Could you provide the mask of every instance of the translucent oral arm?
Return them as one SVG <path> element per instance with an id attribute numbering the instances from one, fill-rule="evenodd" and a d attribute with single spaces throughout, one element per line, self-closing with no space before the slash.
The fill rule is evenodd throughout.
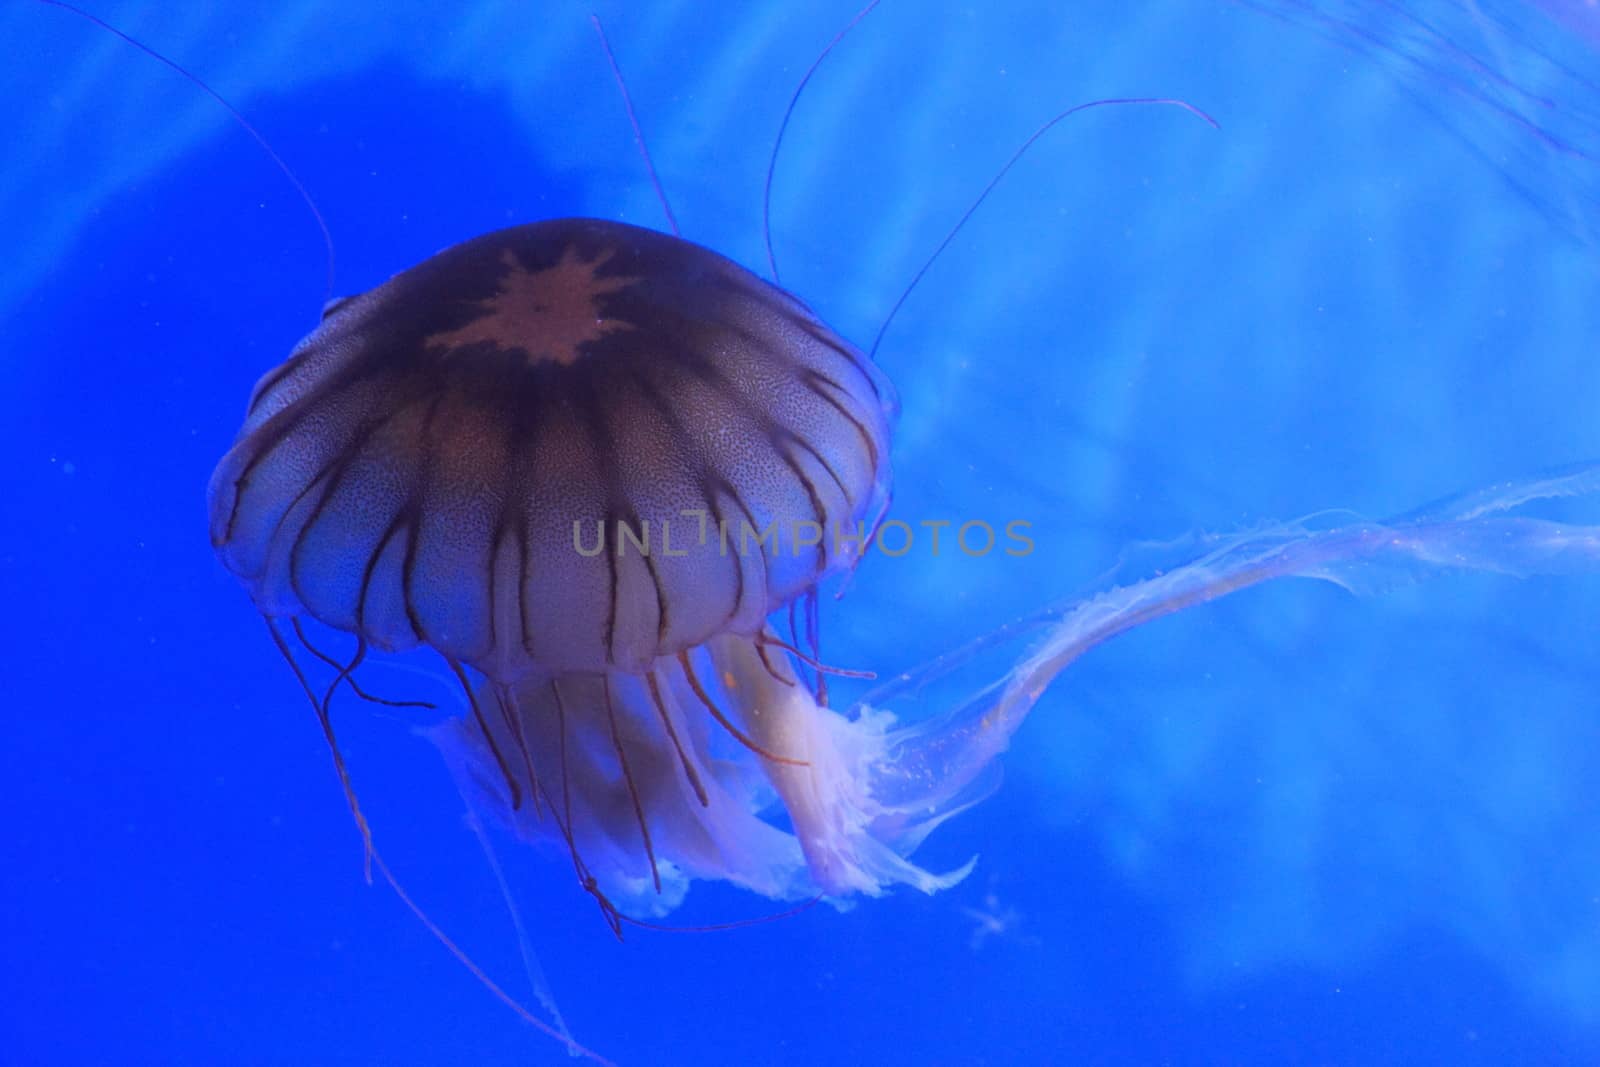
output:
<path id="1" fill-rule="evenodd" d="M 1317 531 L 1301 521 L 1228 537 L 1194 560 L 1157 576 L 1091 596 L 1062 611 L 1039 645 L 1002 677 L 953 710 L 895 728 L 885 739 L 887 756 L 874 767 L 873 797 L 885 808 L 928 813 L 944 811 L 998 757 L 1045 690 L 1063 670 L 1089 650 L 1141 624 L 1276 578 L 1317 577 L 1360 594 L 1453 571 L 1484 571 L 1520 576 L 1600 571 L 1600 526 L 1563 523 L 1514 513 L 1536 502 L 1600 493 L 1600 466 L 1590 465 L 1460 495 L 1386 522 L 1355 522 Z M 926 668 L 927 676 L 945 674 L 962 661 L 960 653 Z M 932 679 L 914 673 L 897 688 L 913 688 Z"/>

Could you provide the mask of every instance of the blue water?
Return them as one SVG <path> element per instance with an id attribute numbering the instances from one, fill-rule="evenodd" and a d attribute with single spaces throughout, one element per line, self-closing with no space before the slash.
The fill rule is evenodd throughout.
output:
<path id="1" fill-rule="evenodd" d="M 862 344 L 944 232 L 1017 144 L 1059 108 L 1102 96 L 1181 95 L 1218 118 L 1218 131 L 1174 109 L 1100 109 L 1058 128 L 1004 183 L 908 302 L 878 355 L 904 402 L 894 459 L 898 516 L 1033 522 L 1033 556 L 872 559 L 823 620 L 830 659 L 889 672 L 910 666 L 1044 602 L 1095 586 L 1129 544 L 1339 508 L 1383 516 L 1456 490 L 1600 455 L 1597 258 L 1600 61 L 1581 23 L 1518 5 L 1415 4 L 1416 22 L 1375 5 L 999 4 L 995 10 L 888 0 L 824 65 L 796 116 L 774 191 L 774 232 L 786 284 Z M 933 898 L 907 891 L 727 933 L 610 935 L 564 861 L 497 842 L 552 992 L 577 1039 L 620 1063 L 1600 1063 L 1600 587 L 1593 578 L 1434 580 L 1362 600 L 1312 582 L 1269 587 L 1161 622 L 1094 653 L 1060 680 L 1016 739 L 999 793 L 941 829 L 917 856 L 938 870 L 980 856 L 967 882 Z M 497 1004 L 381 885 L 370 887 L 320 732 L 241 589 L 210 555 L 201 498 L 207 474 L 235 433 L 249 388 L 317 320 L 325 273 L 316 227 L 281 175 L 211 101 L 160 65 L 62 12 L 20 2 L 0 13 L 10 66 L 0 77 L 2 390 L 0 580 L 9 715 L 0 760 L 0 1059 L 16 1063 L 563 1063 L 566 1054 Z M 95 10 L 197 71 L 257 124 L 315 196 L 338 242 L 337 291 L 362 290 L 455 241 L 509 223 L 576 213 L 662 225 L 584 5 L 214 5 L 189 12 L 110 3 Z M 761 176 L 779 115 L 801 72 L 854 7 L 599 3 L 685 235 L 759 269 Z M 389 859 L 433 916 L 511 990 L 532 1000 L 508 916 L 445 768 L 403 714 L 341 708 L 340 736 Z M 673 922 L 710 924 L 779 907 L 720 886 L 696 886 Z"/>

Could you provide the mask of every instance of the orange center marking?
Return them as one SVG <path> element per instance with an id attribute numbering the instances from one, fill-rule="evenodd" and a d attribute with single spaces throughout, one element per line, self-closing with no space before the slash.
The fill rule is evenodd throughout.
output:
<path id="1" fill-rule="evenodd" d="M 567 246 L 558 262 L 539 271 L 526 271 L 508 248 L 500 259 L 507 271 L 499 278 L 497 294 L 476 303 L 483 314 L 459 328 L 430 336 L 426 345 L 449 348 L 486 343 L 505 349 L 520 348 L 529 352 L 529 363 L 548 361 L 565 366 L 575 363 L 581 356 L 581 346 L 620 329 L 632 328 L 629 323 L 600 315 L 599 298 L 627 288 L 639 279 L 631 277 L 597 277 L 597 272 L 615 253 L 608 249 L 592 260 L 582 258 L 572 246 Z"/>

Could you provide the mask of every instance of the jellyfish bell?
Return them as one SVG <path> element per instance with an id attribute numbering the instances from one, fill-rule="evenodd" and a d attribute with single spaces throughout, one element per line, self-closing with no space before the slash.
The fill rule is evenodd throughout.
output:
<path id="1" fill-rule="evenodd" d="M 890 386 L 867 360 L 796 299 L 718 255 L 682 239 L 615 222 L 565 218 L 498 231 L 452 247 L 366 293 L 332 304 L 319 327 L 256 386 L 239 437 L 214 472 L 208 492 L 211 542 L 268 616 L 308 615 L 388 651 L 426 645 L 500 683 L 563 672 L 619 670 L 636 673 L 722 633 L 759 634 L 770 612 L 860 558 L 866 523 L 882 509 L 889 481 Z"/>

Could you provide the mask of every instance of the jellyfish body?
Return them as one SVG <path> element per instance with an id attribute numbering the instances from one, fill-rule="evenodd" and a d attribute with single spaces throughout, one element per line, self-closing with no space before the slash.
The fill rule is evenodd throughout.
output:
<path id="1" fill-rule="evenodd" d="M 821 324 L 802 304 L 721 257 L 676 238 L 616 223 L 573 218 L 497 231 L 449 249 L 367 293 L 331 305 L 320 327 L 257 385 L 240 437 L 214 473 L 209 492 L 212 545 L 268 615 L 308 614 L 386 650 L 428 645 L 502 683 L 533 673 L 617 669 L 636 672 L 722 632 L 757 633 L 771 611 L 853 561 L 859 540 L 824 538 L 815 547 L 794 543 L 797 523 L 846 528 L 880 509 L 888 478 L 889 388 L 860 354 Z M 754 532 L 726 550 L 719 532 Z"/>
<path id="2" fill-rule="evenodd" d="M 872 891 L 893 881 L 941 884 L 874 836 L 868 809 L 829 801 L 853 789 L 883 730 L 835 715 L 812 698 L 765 622 L 772 612 L 856 563 L 887 500 L 892 391 L 864 355 L 829 330 L 801 302 L 716 254 L 677 238 L 612 222 L 569 218 L 498 231 L 448 249 L 366 293 L 330 304 L 319 327 L 255 387 L 242 431 L 215 471 L 208 491 L 212 545 L 269 618 L 310 616 L 381 651 L 426 646 L 482 675 L 473 717 L 436 735 L 455 765 L 505 804 L 509 819 L 530 835 L 565 839 L 582 874 L 608 892 L 628 895 L 645 883 L 665 903 L 686 877 L 725 877 L 768 893 Z M 793 830 L 762 818 L 778 799 Z"/>
<path id="3" fill-rule="evenodd" d="M 209 491 L 212 544 L 269 619 L 307 616 L 359 638 L 358 652 L 319 704 L 326 730 L 327 700 L 367 649 L 433 648 L 455 669 L 473 712 L 430 732 L 461 779 L 518 834 L 564 847 L 585 887 L 636 912 L 664 912 L 694 878 L 725 880 L 775 898 L 879 892 L 900 884 L 934 892 L 966 872 L 930 873 L 908 858 L 932 828 L 977 798 L 997 758 L 1051 682 L 1084 652 L 1129 628 L 1268 580 L 1300 575 L 1356 587 L 1455 568 L 1540 573 L 1600 569 L 1600 528 L 1527 517 L 1535 502 L 1600 494 L 1600 468 L 1590 466 L 1481 491 L 1397 520 L 1321 529 L 1290 523 L 1214 542 L 1190 561 L 1064 608 L 1046 609 L 1013 630 L 1040 643 L 962 704 L 937 712 L 895 703 L 970 657 L 960 650 L 839 712 L 799 676 L 804 653 L 768 630 L 768 615 L 858 562 L 887 499 L 892 392 L 865 356 L 828 330 L 802 303 L 717 255 L 679 239 L 610 222 L 572 219 L 501 230 L 447 250 L 365 294 L 330 305 L 319 328 L 257 385 L 242 432 L 213 475 Z"/>

